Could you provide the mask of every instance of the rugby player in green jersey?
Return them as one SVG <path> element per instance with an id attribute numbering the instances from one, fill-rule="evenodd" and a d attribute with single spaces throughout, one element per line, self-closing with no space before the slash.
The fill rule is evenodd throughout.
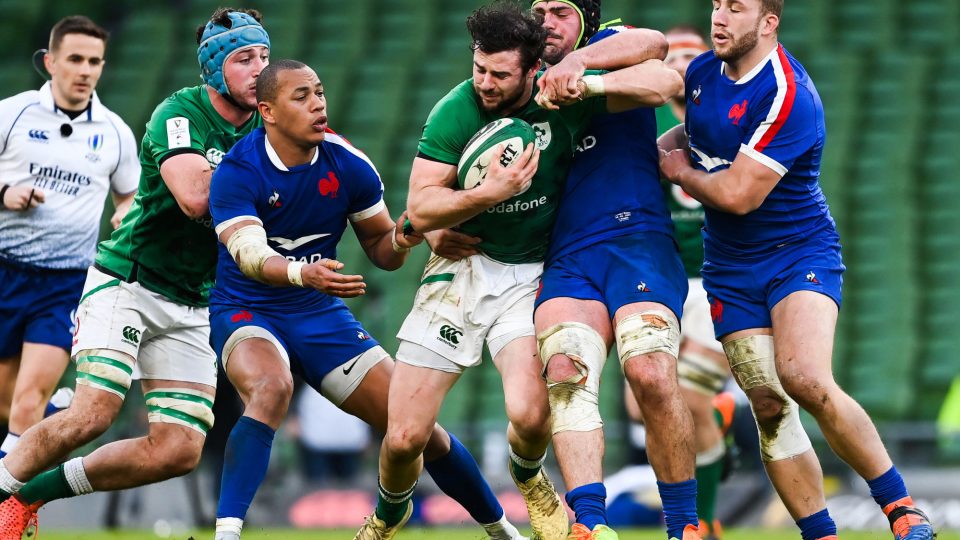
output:
<path id="1" fill-rule="evenodd" d="M 197 29 L 198 57 L 205 84 L 175 92 L 155 109 L 141 147 L 142 175 L 134 204 L 110 239 L 100 244 L 80 302 L 72 354 L 77 366 L 76 395 L 72 406 L 25 431 L 18 447 L 0 462 L 0 530 L 15 537 L 36 520 L 36 509 L 48 501 L 99 491 L 125 489 L 184 475 L 198 465 L 206 433 L 213 423 L 212 405 L 216 386 L 217 360 L 209 345 L 208 290 L 213 282 L 217 251 L 207 201 L 212 171 L 234 143 L 262 123 L 256 109 L 255 82 L 268 60 L 270 41 L 255 10 L 218 9 L 209 21 Z M 71 452 L 103 434 L 116 418 L 137 367 L 148 410 L 148 436 L 113 442 L 47 471 Z"/>
<path id="2" fill-rule="evenodd" d="M 510 1 L 479 8 L 466 21 L 473 41 L 473 78 L 458 85 L 436 105 L 427 120 L 411 173 L 408 214 L 414 227 L 422 232 L 456 226 L 461 232 L 481 237 L 478 254 L 454 261 L 435 256 L 428 262 L 413 309 L 398 334 L 400 345 L 390 391 L 387 431 L 380 454 L 380 482 L 377 509 L 357 534 L 356 539 L 379 540 L 392 538 L 410 515 L 410 499 L 421 469 L 423 451 L 443 400 L 465 368 L 479 364 L 485 341 L 503 379 L 509 425 L 510 470 L 528 506 L 535 538 L 557 540 L 567 537 L 568 521 L 563 504 L 541 467 L 551 433 L 550 410 L 534 333 L 533 302 L 559 198 L 578 136 L 593 115 L 645 105 L 658 106 L 680 90 L 681 78 L 658 61 L 633 65 L 604 75 L 594 71 L 568 85 L 543 88 L 537 82 L 547 35 L 539 19 Z M 483 184 L 471 190 L 456 189 L 457 162 L 467 142 L 485 124 L 502 117 L 516 117 L 531 123 L 538 136 L 513 166 L 502 168 L 496 154 Z"/>

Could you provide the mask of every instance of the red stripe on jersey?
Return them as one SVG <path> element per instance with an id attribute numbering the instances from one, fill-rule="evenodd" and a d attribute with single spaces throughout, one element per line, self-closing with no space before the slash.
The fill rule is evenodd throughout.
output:
<path id="1" fill-rule="evenodd" d="M 787 88 L 786 94 L 776 119 L 773 124 L 764 135 L 755 147 L 756 152 L 762 152 L 773 139 L 787 120 L 792 110 L 796 92 L 795 74 L 782 46 L 778 44 L 777 52 L 783 72 Z"/>

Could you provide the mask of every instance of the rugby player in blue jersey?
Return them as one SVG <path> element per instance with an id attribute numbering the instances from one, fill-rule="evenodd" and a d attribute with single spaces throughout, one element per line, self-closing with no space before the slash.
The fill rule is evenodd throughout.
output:
<path id="1" fill-rule="evenodd" d="M 636 397 L 647 424 L 649 457 L 658 479 L 669 539 L 697 539 L 696 484 L 694 469 L 693 422 L 677 385 L 679 322 L 687 292 L 687 279 L 672 234 L 672 222 L 664 200 L 657 165 L 655 110 L 647 108 L 596 117 L 578 146 L 561 201 L 534 314 L 540 353 L 545 366 L 553 420 L 553 444 L 568 492 L 565 498 L 577 515 L 569 538 L 606 540 L 618 537 L 606 524 L 602 463 L 604 440 L 598 405 L 599 378 L 610 347 L 615 340 L 625 376 Z M 532 10 L 542 16 L 549 35 L 544 59 L 550 66 L 541 83 L 559 93 L 582 75 L 585 63 L 597 68 L 595 58 L 602 55 L 608 69 L 617 69 L 620 61 L 664 58 L 668 48 L 662 34 L 618 26 L 599 29 L 600 2 L 593 0 L 534 0 Z M 611 35 L 648 32 L 646 47 L 617 49 Z"/>
<path id="2" fill-rule="evenodd" d="M 842 264 L 838 232 L 818 182 L 825 136 L 824 113 L 818 93 L 802 65 L 779 44 L 777 36 L 784 0 L 714 0 L 712 18 L 713 51 L 702 54 L 688 66 L 686 74 L 686 122 L 661 137 L 661 168 L 665 176 L 705 206 L 703 285 L 709 296 L 716 337 L 721 340 L 734 376 L 749 397 L 759 429 L 763 459 L 770 478 L 800 528 L 803 540 L 837 539 L 837 528 L 826 507 L 821 467 L 799 420 L 799 406 L 812 414 L 834 452 L 867 481 L 872 495 L 886 514 L 896 540 L 923 540 L 935 537 L 928 518 L 917 509 L 867 413 L 833 380 L 831 367 L 834 332 L 841 298 Z"/>
<path id="3" fill-rule="evenodd" d="M 219 165 L 211 181 L 210 208 L 220 243 L 216 285 L 211 295 L 211 343 L 245 404 L 244 414 L 231 432 L 227 445 L 216 531 L 216 539 L 239 539 L 245 514 L 265 474 L 275 431 L 285 417 L 293 389 L 292 371 L 341 408 L 384 432 L 387 422 L 387 392 L 393 366 L 389 356 L 354 317 L 340 298 L 364 295 L 366 285 L 361 276 L 339 273 L 344 265 L 336 261 L 336 249 L 349 220 L 365 253 L 377 267 L 392 271 L 402 265 L 409 250 L 423 240 L 420 236 L 402 234 L 403 215 L 395 223 L 383 202 L 383 184 L 372 162 L 342 137 L 328 129 L 325 96 L 316 72 L 300 62 L 280 59 L 263 70 L 257 80 L 257 98 L 264 125 L 236 144 Z M 441 489 L 464 506 L 493 539 L 522 539 L 506 517 L 467 449 L 437 426 L 428 444 L 426 466 Z"/>

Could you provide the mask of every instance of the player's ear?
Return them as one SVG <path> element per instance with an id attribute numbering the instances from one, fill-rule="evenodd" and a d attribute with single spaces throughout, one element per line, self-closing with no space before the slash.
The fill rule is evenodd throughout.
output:
<path id="1" fill-rule="evenodd" d="M 272 112 L 272 108 L 270 103 L 266 101 L 259 101 L 258 104 L 258 110 L 261 116 L 264 123 L 274 124 L 276 123 L 276 119 Z"/>
<path id="2" fill-rule="evenodd" d="M 763 25 L 762 34 L 766 36 L 776 34 L 778 29 L 780 20 L 778 16 L 772 13 L 767 13 L 763 15 Z"/>
<path id="3" fill-rule="evenodd" d="M 43 54 L 43 60 L 44 66 L 47 72 L 52 76 L 54 75 L 54 58 L 52 52 L 49 51 Z"/>

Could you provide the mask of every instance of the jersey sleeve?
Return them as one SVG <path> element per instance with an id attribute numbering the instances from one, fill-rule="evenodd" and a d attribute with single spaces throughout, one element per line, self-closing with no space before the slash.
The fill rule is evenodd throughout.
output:
<path id="1" fill-rule="evenodd" d="M 740 152 L 763 164 L 783 176 L 800 156 L 807 152 L 818 140 L 817 106 L 812 94 L 804 87 L 796 85 L 792 71 L 787 71 L 785 79 L 778 74 L 777 79 L 777 86 L 771 90 L 758 106 L 748 110 L 750 120 L 749 127 L 741 144 Z M 790 65 L 784 61 L 785 67 Z"/>
<path id="2" fill-rule="evenodd" d="M 37 103 L 37 91 L 29 91 L 0 100 L 0 154 L 4 153 L 11 132 L 16 122 L 26 108 Z"/>
<path id="3" fill-rule="evenodd" d="M 158 166 L 169 158 L 182 153 L 193 153 L 201 155 L 205 154 L 203 126 L 200 121 L 192 116 L 185 108 L 175 101 L 168 99 L 156 108 L 146 128 L 146 137 L 149 141 L 149 150 Z"/>
<path id="4" fill-rule="evenodd" d="M 123 195 L 131 193 L 137 189 L 141 173 L 141 166 L 138 156 L 136 140 L 130 128 L 117 117 L 113 116 L 110 121 L 116 126 L 119 139 L 119 154 L 117 166 L 112 173 L 110 179 L 112 192 Z"/>
<path id="5" fill-rule="evenodd" d="M 467 142 L 483 126 L 475 104 L 467 100 L 462 90 L 463 84 L 453 90 L 436 105 L 428 116 L 418 147 L 418 156 L 435 161 L 456 165 Z"/>
<path id="6" fill-rule="evenodd" d="M 251 167 L 237 160 L 224 159 L 214 172 L 211 179 L 209 201 L 209 206 L 217 235 L 235 223 L 246 220 L 253 220 L 262 224 L 256 202 L 267 198 L 258 196 L 260 183 L 255 180 L 260 178 L 258 173 Z"/>
<path id="7" fill-rule="evenodd" d="M 372 161 L 358 149 L 348 145 L 342 147 L 347 153 L 346 159 L 342 160 L 342 173 L 350 188 L 350 200 L 348 210 L 348 217 L 351 222 L 358 222 L 369 218 L 379 213 L 386 207 L 383 199 L 384 187 L 380 175 Z"/>

